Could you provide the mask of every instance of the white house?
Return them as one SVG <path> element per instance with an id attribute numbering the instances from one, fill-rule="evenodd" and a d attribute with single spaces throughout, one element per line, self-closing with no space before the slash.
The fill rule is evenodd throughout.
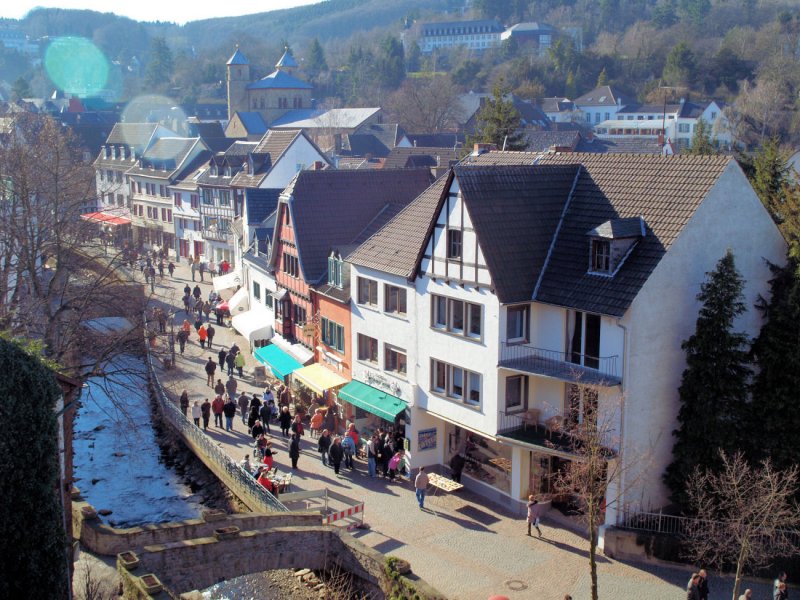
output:
<path id="1" fill-rule="evenodd" d="M 596 125 L 604 121 L 615 119 L 617 114 L 623 107 L 623 98 L 609 86 L 605 85 L 597 88 L 577 98 L 573 102 L 576 110 L 580 111 L 583 116 L 583 120 L 590 125 Z"/>
<path id="2" fill-rule="evenodd" d="M 419 43 L 420 48 L 423 53 L 429 53 L 437 49 L 464 46 L 472 50 L 479 51 L 499 46 L 501 41 L 501 36 L 506 29 L 496 20 L 475 20 L 472 21 L 440 22 L 428 23 L 422 25 Z"/>
<path id="3" fill-rule="evenodd" d="M 467 457 L 462 483 L 521 512 L 527 494 L 552 492 L 552 475 L 575 456 L 556 425 L 576 426 L 593 413 L 591 406 L 614 419 L 608 446 L 624 464 L 628 479 L 619 502 L 635 508 L 655 508 L 668 502 L 661 476 L 671 456 L 678 404 L 677 388 L 686 362 L 680 344 L 693 332 L 699 306 L 696 297 L 705 275 L 730 248 L 744 279 L 747 306 L 768 290 L 769 271 L 764 259 L 781 264 L 785 256 L 785 242 L 734 160 L 727 157 L 694 157 L 612 154 L 569 154 L 491 153 L 478 156 L 454 169 L 358 249 L 350 258 L 357 273 L 374 278 L 379 286 L 413 280 L 416 297 L 410 318 L 399 320 L 354 307 L 354 335 L 374 333 L 379 343 L 408 345 L 408 383 L 417 389 L 407 432 L 414 464 L 447 464 L 456 452 Z M 749 311 L 736 328 L 754 336 L 760 324 L 757 311 Z M 607 507 L 607 523 L 615 522 L 617 504 Z M 609 497 L 615 499 L 619 481 L 609 481 Z"/>

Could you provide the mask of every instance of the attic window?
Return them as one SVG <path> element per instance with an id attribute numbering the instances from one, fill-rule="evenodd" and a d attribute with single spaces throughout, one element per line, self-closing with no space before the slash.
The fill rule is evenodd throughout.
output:
<path id="1" fill-rule="evenodd" d="M 231 175 L 231 168 L 230 166 L 226 166 L 224 172 L 224 176 L 226 177 L 230 177 Z"/>
<path id="2" fill-rule="evenodd" d="M 218 175 L 218 169 L 217 165 L 212 165 L 210 175 L 213 177 L 217 177 Z"/>
<path id="3" fill-rule="evenodd" d="M 593 239 L 591 246 L 591 271 L 597 273 L 609 274 L 611 265 L 611 242 L 607 240 Z"/>
<path id="4" fill-rule="evenodd" d="M 342 260 L 334 255 L 331 255 L 328 259 L 328 284 L 341 289 L 343 287 L 342 272 Z"/>

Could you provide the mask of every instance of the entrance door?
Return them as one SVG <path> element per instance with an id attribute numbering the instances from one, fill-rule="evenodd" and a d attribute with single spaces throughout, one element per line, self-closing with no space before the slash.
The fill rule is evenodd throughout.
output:
<path id="1" fill-rule="evenodd" d="M 194 257 L 201 257 L 203 256 L 204 244 L 203 242 L 195 241 L 194 242 Z"/>

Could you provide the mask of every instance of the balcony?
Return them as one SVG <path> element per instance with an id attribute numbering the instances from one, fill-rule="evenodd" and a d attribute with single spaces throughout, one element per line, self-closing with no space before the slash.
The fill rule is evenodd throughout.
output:
<path id="1" fill-rule="evenodd" d="M 538 421 L 538 411 L 522 412 L 516 412 L 498 411 L 497 437 L 506 439 L 513 443 L 516 442 L 538 447 L 545 448 L 549 451 L 557 454 L 570 455 L 575 452 L 575 441 L 561 426 L 557 425 L 556 419 L 563 423 L 563 417 L 553 417 L 544 423 Z"/>
<path id="2" fill-rule="evenodd" d="M 233 239 L 232 233 L 228 231 L 219 231 L 214 227 L 209 228 L 203 228 L 202 233 L 204 238 L 210 240 L 214 240 L 223 242 L 228 243 L 232 243 Z"/>
<path id="3" fill-rule="evenodd" d="M 598 357 L 562 352 L 539 348 L 524 344 L 510 344 L 502 341 L 499 367 L 573 383 L 607 387 L 612 387 L 621 384 L 618 367 L 618 356 Z"/>

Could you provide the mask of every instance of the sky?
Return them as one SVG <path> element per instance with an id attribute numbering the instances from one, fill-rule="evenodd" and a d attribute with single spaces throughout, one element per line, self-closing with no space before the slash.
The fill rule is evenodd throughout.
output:
<path id="1" fill-rule="evenodd" d="M 19 19 L 36 7 L 49 7 L 67 9 L 86 9 L 101 12 L 111 12 L 140 21 L 170 21 L 182 24 L 186 22 L 218 17 L 235 16 L 258 13 L 320 2 L 322 0 L 238 0 L 231 4 L 219 2 L 198 2 L 194 0 L 140 0 L 115 3 L 107 0 L 55 0 L 50 3 L 34 0 L 5 0 L 0 5 L 0 17 Z"/>

